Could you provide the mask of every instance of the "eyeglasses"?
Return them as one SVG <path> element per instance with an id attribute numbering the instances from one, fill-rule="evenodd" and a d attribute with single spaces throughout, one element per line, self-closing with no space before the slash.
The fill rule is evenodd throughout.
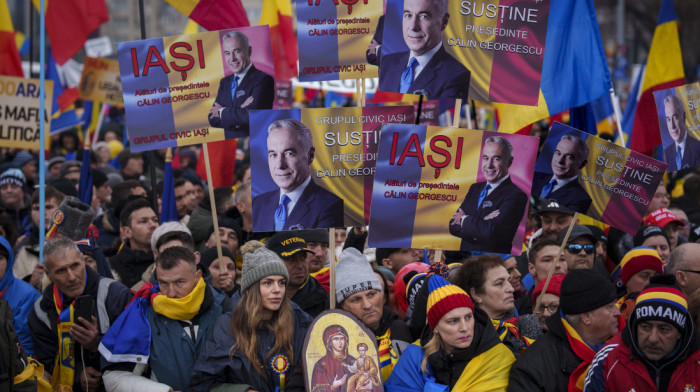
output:
<path id="1" fill-rule="evenodd" d="M 688 272 L 698 274 L 700 274 L 700 270 L 683 270 L 681 271 Z"/>
<path id="2" fill-rule="evenodd" d="M 595 245 L 589 244 L 584 245 L 578 244 L 569 244 L 565 247 L 569 253 L 576 254 L 581 253 L 579 252 L 583 249 L 584 250 L 586 254 L 593 254 L 595 251 Z"/>
<path id="3" fill-rule="evenodd" d="M 544 313 L 545 309 L 549 311 L 550 314 L 556 313 L 559 307 L 559 304 L 555 304 L 545 305 L 541 304 L 538 308 L 536 312 L 542 314 L 540 313 Z"/>

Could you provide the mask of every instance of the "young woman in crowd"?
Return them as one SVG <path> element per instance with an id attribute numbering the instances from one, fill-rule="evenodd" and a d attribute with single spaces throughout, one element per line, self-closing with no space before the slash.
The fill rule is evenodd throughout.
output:
<path id="1" fill-rule="evenodd" d="M 312 320 L 309 316 L 287 298 L 285 294 L 288 275 L 287 269 L 277 254 L 265 248 L 258 241 L 251 241 L 244 246 L 244 255 L 240 294 L 234 295 L 235 310 L 218 319 L 205 343 L 194 369 L 190 384 L 190 391 L 208 391 L 218 386 L 217 390 L 273 392 L 277 390 L 300 391 L 304 389 L 301 360 L 303 343 L 306 331 Z M 251 251 L 256 245 L 260 247 Z"/>
<path id="2" fill-rule="evenodd" d="M 505 345 L 509 347 L 516 357 L 532 343 L 541 333 L 541 326 L 535 315 L 530 314 L 519 316 L 514 303 L 514 290 L 509 281 L 509 274 L 503 265 L 501 257 L 494 255 L 480 255 L 469 259 L 465 261 L 454 279 L 454 283 L 470 294 L 477 307 L 485 311 L 491 319 L 494 328 Z"/>
<path id="3" fill-rule="evenodd" d="M 476 390 L 506 391 L 510 368 L 515 359 L 509 349 L 503 345 L 493 329 L 489 318 L 482 310 L 475 308 L 470 298 L 464 290 L 447 282 L 441 275 L 431 275 L 427 284 L 429 291 L 427 310 L 428 326 L 432 332 L 431 336 L 421 339 L 420 345 L 413 344 L 404 350 L 389 379 L 385 382 L 384 387 L 387 392 L 429 391 L 438 392 Z"/>

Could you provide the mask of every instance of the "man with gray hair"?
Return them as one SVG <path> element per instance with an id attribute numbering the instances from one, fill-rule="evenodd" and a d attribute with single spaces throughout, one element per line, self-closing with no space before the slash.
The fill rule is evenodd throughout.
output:
<path id="1" fill-rule="evenodd" d="M 226 139 L 249 136 L 249 121 L 248 116 L 249 110 L 264 109 L 272 109 L 275 94 L 273 77 L 258 69 L 253 65 L 251 60 L 252 48 L 246 35 L 238 31 L 232 31 L 227 33 L 222 37 L 221 44 L 224 55 L 224 61 L 232 73 L 221 79 L 216 99 L 208 115 L 210 126 L 218 128 L 224 128 Z"/>
<path id="2" fill-rule="evenodd" d="M 442 42 L 442 32 L 446 29 L 450 15 L 448 14 L 447 0 L 404 0 L 403 5 L 402 32 L 404 41 L 409 50 L 383 55 L 379 70 L 379 89 L 385 91 L 425 95 L 431 97 L 459 98 L 466 99 L 469 91 L 470 71 L 461 63 L 447 52 Z"/>
<path id="3" fill-rule="evenodd" d="M 501 136 L 491 136 L 486 139 L 482 148 L 481 168 L 483 176 L 486 181 L 478 182 L 471 185 L 463 202 L 450 221 L 449 226 L 450 233 L 462 239 L 460 251 L 482 251 L 502 253 L 510 253 L 513 246 L 513 239 L 520 223 L 524 216 L 528 199 L 527 195 L 512 182 L 509 175 L 509 169 L 513 163 L 512 144 L 505 138 Z"/>
<path id="4" fill-rule="evenodd" d="M 278 189 L 255 196 L 252 201 L 253 213 L 253 231 L 272 231 L 335 227 L 342 227 L 344 222 L 344 204 L 342 199 L 314 182 L 311 177 L 311 166 L 315 154 L 310 129 L 299 121 L 292 119 L 283 119 L 272 122 L 268 128 L 267 148 L 270 174 Z"/>
<path id="5" fill-rule="evenodd" d="M 43 252 L 47 275 L 52 283 L 44 290 L 43 294 L 35 303 L 29 314 L 27 322 L 34 344 L 34 352 L 37 360 L 43 364 L 45 371 L 51 376 L 51 384 L 55 390 L 60 390 L 59 383 L 66 390 L 98 390 L 102 383 L 102 376 L 100 372 L 100 356 L 97 351 L 101 338 L 126 307 L 132 297 L 131 291 L 121 283 L 101 276 L 90 268 L 86 268 L 83 257 L 76 244 L 70 238 L 60 237 L 48 241 Z M 90 320 L 85 318 L 83 310 L 91 314 Z"/>
<path id="6" fill-rule="evenodd" d="M 586 164 L 589 151 L 585 141 L 576 134 L 565 134 L 559 141 L 552 156 L 551 165 L 552 173 L 535 173 L 532 189 L 532 194 L 558 203 L 559 205 L 581 213 L 586 213 L 590 207 L 592 200 L 580 184 L 578 178 L 580 172 Z"/>
<path id="7" fill-rule="evenodd" d="M 700 163 L 700 141 L 695 138 L 689 131 L 686 122 L 686 114 L 681 99 L 674 94 L 667 94 L 663 100 L 666 126 L 668 133 L 673 142 L 664 148 L 664 156 L 665 160 L 668 165 L 667 171 L 670 173 L 678 170 L 696 166 Z"/>

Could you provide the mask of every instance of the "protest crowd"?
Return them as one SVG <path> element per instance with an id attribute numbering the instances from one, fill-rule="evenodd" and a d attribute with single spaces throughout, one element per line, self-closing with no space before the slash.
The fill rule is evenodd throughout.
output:
<path id="1" fill-rule="evenodd" d="M 458 240 L 454 249 L 371 247 L 373 230 L 405 230 L 377 217 L 365 198 L 365 225 L 345 225 L 355 194 L 327 188 L 311 162 L 328 158 L 307 124 L 293 118 L 272 118 L 259 130 L 260 109 L 272 109 L 276 79 L 264 72 L 265 64 L 250 62 L 257 37 L 234 31 L 215 37 L 232 72 L 222 78 L 206 120 L 212 129 L 224 128 L 223 142 L 172 142 L 178 147 L 148 148 L 146 144 L 173 141 L 164 135 L 135 135 L 127 120 L 133 107 L 74 101 L 85 117 L 101 115 L 51 135 L 42 150 L 0 146 L 0 391 L 221 391 L 225 392 L 486 391 L 700 391 L 700 164 L 683 154 L 698 143 L 686 127 L 678 131 L 673 119 L 663 119 L 673 140 L 660 167 L 668 168 L 634 229 L 615 227 L 611 218 L 637 214 L 631 198 L 643 199 L 641 190 L 621 201 L 584 190 L 586 159 L 625 150 L 596 146 L 573 134 L 557 136 L 546 159 L 547 173 L 526 172 L 528 193 L 522 189 L 523 146 L 493 132 L 477 148 L 480 181 L 462 189 L 460 197 L 413 197 L 436 206 L 451 200 L 459 208 L 442 230 Z M 431 37 L 424 42 L 412 36 L 406 52 L 388 54 L 378 87 L 397 94 L 446 95 L 457 100 L 455 127 L 477 130 L 476 112 L 466 100 L 471 72 Z M 533 156 L 546 153 L 546 137 L 563 125 L 543 120 L 529 125 Z M 403 21 L 420 33 L 428 0 L 404 0 Z M 429 70 L 420 61 L 428 54 L 445 60 L 442 85 L 422 85 Z M 326 105 L 320 91 L 300 88 L 291 105 L 302 111 Z M 374 34 L 366 54 L 367 65 L 381 62 L 381 35 Z M 264 133 L 266 166 L 255 168 L 255 135 Z M 359 93 L 333 94 L 339 106 L 363 106 Z M 425 182 L 426 192 L 458 191 L 460 186 Z M 264 183 L 254 176 L 268 173 L 279 189 L 263 192 Z M 667 118 L 678 116 L 682 103 L 665 101 Z M 446 0 L 434 2 L 444 19 L 438 38 L 448 21 Z M 584 215 L 609 202 L 600 221 Z M 624 183 L 642 190 L 644 165 L 638 165 L 639 181 Z M 341 315 L 359 324 L 319 321 Z M 205 154 L 217 143 L 226 144 L 205 163 Z M 366 150 L 363 155 L 375 157 L 379 174 L 381 152 Z M 407 146 L 400 160 L 421 155 Z M 370 28 L 352 28 L 340 33 L 367 34 Z M 594 140 L 615 139 L 615 135 L 599 133 Z M 327 123 L 329 129 L 346 132 L 341 124 Z M 358 343 L 358 329 L 372 340 Z M 433 223 L 417 219 L 415 230 Z M 192 89 L 210 86 L 189 80 Z M 419 125 L 423 96 L 416 107 Z M 385 28 L 382 15 L 377 30 Z M 470 111 L 461 119 L 459 109 Z"/>

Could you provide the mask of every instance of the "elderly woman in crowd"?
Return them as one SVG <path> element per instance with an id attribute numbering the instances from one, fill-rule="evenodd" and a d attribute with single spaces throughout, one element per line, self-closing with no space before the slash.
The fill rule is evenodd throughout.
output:
<path id="1" fill-rule="evenodd" d="M 468 292 L 478 308 L 482 309 L 489 316 L 498 335 L 505 345 L 509 347 L 516 357 L 532 343 L 541 333 L 540 323 L 534 315 L 518 315 L 514 302 L 514 290 L 509 281 L 509 274 L 503 265 L 501 257 L 487 254 L 473 257 L 465 261 L 456 276 L 453 283 L 461 287 L 464 291 Z"/>
<path id="2" fill-rule="evenodd" d="M 405 349 L 384 386 L 387 392 L 429 391 L 436 392 L 478 390 L 505 391 L 508 383 L 508 376 L 514 357 L 508 348 L 503 345 L 491 326 L 490 319 L 481 309 L 475 308 L 469 296 L 464 290 L 447 282 L 442 276 L 436 274 L 430 277 L 428 283 L 429 292 L 427 310 L 428 325 L 432 332 L 432 337 L 421 339 L 421 346 L 414 344 Z"/>

